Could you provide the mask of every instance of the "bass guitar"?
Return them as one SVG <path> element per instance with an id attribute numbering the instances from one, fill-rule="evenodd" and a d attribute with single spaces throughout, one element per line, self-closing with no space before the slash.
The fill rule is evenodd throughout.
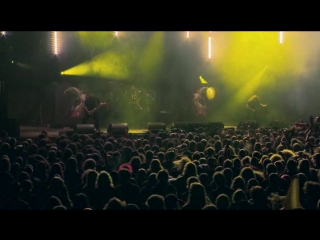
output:
<path id="1" fill-rule="evenodd" d="M 97 107 L 89 111 L 86 112 L 91 116 L 92 114 L 103 106 L 107 104 L 109 101 L 110 103 L 110 99 L 105 102 L 100 102 L 100 105 Z"/>

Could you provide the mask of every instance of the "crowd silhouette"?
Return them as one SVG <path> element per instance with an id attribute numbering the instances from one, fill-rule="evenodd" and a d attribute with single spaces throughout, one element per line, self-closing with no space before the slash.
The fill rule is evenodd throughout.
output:
<path id="1" fill-rule="evenodd" d="M 37 138 L 19 139 L 9 136 L 6 131 L 2 131 L 0 143 L 0 209 L 5 210 L 285 210 L 298 209 L 315 210 L 320 208 L 320 186 L 319 179 L 320 157 L 320 135 L 311 118 L 310 123 L 296 124 L 285 129 L 260 128 L 254 129 L 224 129 L 220 132 L 210 133 L 205 129 L 189 132 L 182 129 L 175 132 L 161 131 L 115 137 L 107 133 L 96 132 L 92 135 L 74 133 L 72 136 L 62 135 L 56 138 L 48 136 L 47 131 L 42 131 Z"/>

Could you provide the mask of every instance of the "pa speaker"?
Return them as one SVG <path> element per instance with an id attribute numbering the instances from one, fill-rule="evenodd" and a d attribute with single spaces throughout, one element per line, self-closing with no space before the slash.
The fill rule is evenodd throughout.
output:
<path id="1" fill-rule="evenodd" d="M 117 124 L 111 124 L 109 125 L 107 130 L 108 134 L 110 134 L 116 137 L 126 136 L 129 132 L 129 128 L 128 123 L 119 123 Z"/>
<path id="2" fill-rule="evenodd" d="M 206 123 L 198 122 L 177 122 L 172 124 L 172 129 L 180 130 L 184 130 L 188 132 L 196 132 L 200 129 L 204 129 L 208 126 L 207 125 Z"/>
<path id="3" fill-rule="evenodd" d="M 76 124 L 76 125 L 74 129 L 74 133 L 81 134 L 94 134 L 95 132 L 95 128 L 94 124 Z"/>
<path id="4" fill-rule="evenodd" d="M 166 124 L 163 122 L 149 122 L 148 125 L 148 130 L 151 131 L 158 131 L 162 130 L 165 131 L 166 129 Z"/>
<path id="5" fill-rule="evenodd" d="M 195 130 L 200 129 L 198 128 L 203 128 L 203 129 L 207 127 L 207 123 L 201 122 L 191 122 L 188 124 L 190 129 Z"/>
<path id="6" fill-rule="evenodd" d="M 243 121 L 239 122 L 238 126 L 237 127 L 238 129 L 242 128 L 244 130 L 253 129 L 257 129 L 259 127 L 259 123 L 258 125 L 257 121 L 251 120 L 247 120 L 249 121 Z"/>
<path id="7" fill-rule="evenodd" d="M 186 122 L 174 122 L 176 123 L 172 123 L 172 128 L 179 129 L 180 130 L 184 130 L 188 127 L 188 123 Z"/>
<path id="8" fill-rule="evenodd" d="M 20 122 L 18 118 L 7 118 L 5 122 L 5 129 L 8 134 L 8 136 L 13 137 L 20 137 Z"/>
<path id="9" fill-rule="evenodd" d="M 223 122 L 209 122 L 207 125 L 207 131 L 211 134 L 218 134 L 222 132 L 222 131 L 225 127 Z"/>

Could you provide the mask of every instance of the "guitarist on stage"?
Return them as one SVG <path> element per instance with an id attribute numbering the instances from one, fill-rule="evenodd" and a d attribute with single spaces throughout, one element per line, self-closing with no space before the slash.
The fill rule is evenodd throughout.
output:
<path id="1" fill-rule="evenodd" d="M 92 94 L 88 94 L 84 102 L 84 112 L 82 122 L 82 124 L 86 124 L 90 118 L 91 117 L 93 118 L 95 127 L 98 131 L 100 128 L 99 119 L 99 115 L 98 110 L 101 106 L 106 105 L 106 102 L 99 102 L 101 101 L 97 97 Z"/>

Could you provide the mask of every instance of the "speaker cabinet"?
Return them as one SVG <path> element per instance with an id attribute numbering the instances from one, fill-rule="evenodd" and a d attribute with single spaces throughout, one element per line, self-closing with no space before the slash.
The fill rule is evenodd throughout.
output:
<path id="1" fill-rule="evenodd" d="M 250 120 L 248 121 L 243 121 L 239 122 L 238 126 L 237 127 L 238 129 L 242 128 L 244 130 L 252 129 L 256 129 L 260 127 L 259 126 L 257 122 L 258 121 Z"/>
<path id="2" fill-rule="evenodd" d="M 127 136 L 129 132 L 129 128 L 128 123 L 120 123 L 116 124 L 111 124 L 109 125 L 107 130 L 108 134 L 113 135 L 111 136 L 118 137 Z"/>
<path id="3" fill-rule="evenodd" d="M 76 124 L 75 128 L 74 129 L 74 133 L 81 134 L 93 134 L 95 133 L 95 129 L 94 124 Z"/>
<path id="4" fill-rule="evenodd" d="M 195 132 L 200 131 L 198 130 L 202 128 L 204 131 L 207 126 L 207 124 L 202 122 L 177 122 L 172 124 L 172 130 L 185 130 L 187 132 Z"/>
<path id="5" fill-rule="evenodd" d="M 221 133 L 222 131 L 225 127 L 223 122 L 209 122 L 207 125 L 207 130 L 211 135 L 214 134 L 214 135 L 217 134 Z"/>
<path id="6" fill-rule="evenodd" d="M 172 128 L 182 130 L 184 130 L 188 127 L 188 123 L 186 122 L 176 122 L 172 124 Z"/>
<path id="7" fill-rule="evenodd" d="M 166 129 L 166 124 L 163 122 L 149 122 L 148 125 L 148 130 L 152 132 L 157 131 L 163 130 L 164 132 Z"/>
<path id="8" fill-rule="evenodd" d="M 20 122 L 18 118 L 7 118 L 5 122 L 5 130 L 8 134 L 8 136 L 18 138 L 16 137 L 20 137 Z"/>
<path id="9" fill-rule="evenodd" d="M 200 129 L 205 129 L 207 127 L 207 123 L 201 122 L 190 122 L 188 125 L 188 126 L 191 132 L 192 131 L 198 131 Z"/>

